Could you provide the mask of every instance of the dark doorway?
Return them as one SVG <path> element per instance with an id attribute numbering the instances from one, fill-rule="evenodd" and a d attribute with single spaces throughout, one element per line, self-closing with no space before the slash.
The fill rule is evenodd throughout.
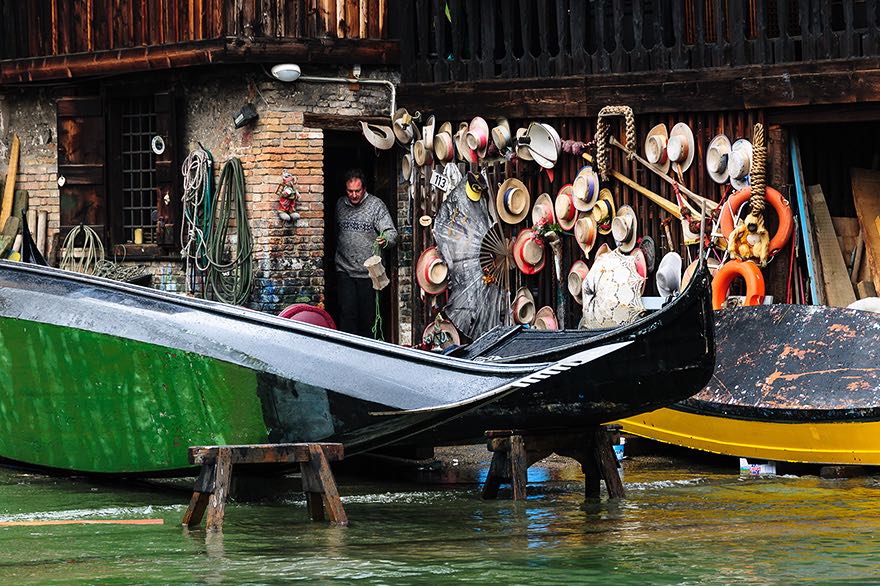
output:
<path id="1" fill-rule="evenodd" d="M 324 150 L 324 211 L 325 241 L 324 245 L 325 307 L 336 321 L 339 315 L 335 264 L 336 234 L 335 207 L 338 199 L 345 196 L 344 176 L 347 170 L 358 167 L 362 169 L 367 179 L 366 188 L 368 192 L 380 198 L 385 204 L 398 230 L 395 175 L 396 169 L 391 151 L 378 153 L 358 132 L 325 131 Z M 391 282 L 380 294 L 380 304 L 384 339 L 393 343 L 398 343 L 397 271 L 398 255 L 396 248 L 385 252 L 384 257 L 386 271 Z"/>

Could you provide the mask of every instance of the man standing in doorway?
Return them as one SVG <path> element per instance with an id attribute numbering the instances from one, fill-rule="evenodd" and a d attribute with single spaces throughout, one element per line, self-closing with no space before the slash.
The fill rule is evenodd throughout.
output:
<path id="1" fill-rule="evenodd" d="M 396 246 L 398 234 L 385 204 L 378 198 L 366 192 L 363 172 L 359 169 L 352 169 L 345 174 L 346 197 L 339 199 L 336 206 L 337 245 L 335 258 L 340 310 L 339 328 L 344 331 L 372 338 L 372 329 L 376 313 L 375 294 L 367 269 L 363 264 L 373 254 L 374 246 L 383 249 Z"/>

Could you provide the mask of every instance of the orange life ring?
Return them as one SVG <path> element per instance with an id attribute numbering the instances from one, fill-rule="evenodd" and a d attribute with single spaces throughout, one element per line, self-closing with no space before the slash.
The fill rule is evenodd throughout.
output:
<path id="1" fill-rule="evenodd" d="M 794 226 L 792 212 L 789 202 L 777 190 L 768 186 L 765 191 L 765 196 L 774 209 L 779 219 L 779 225 L 776 232 L 771 238 L 769 246 L 769 254 L 772 258 L 787 244 L 792 235 Z M 724 205 L 721 213 L 720 222 L 721 232 L 728 240 L 734 228 L 734 217 L 738 212 L 741 206 L 749 199 L 752 189 L 748 186 L 731 196 L 729 203 Z"/>
<path id="2" fill-rule="evenodd" d="M 718 310 L 723 309 L 731 284 L 735 278 L 742 277 L 746 284 L 746 293 L 744 305 L 749 306 L 762 304 L 765 292 L 765 286 L 763 276 L 756 263 L 736 260 L 731 260 L 720 267 L 713 278 L 712 287 L 712 295 L 713 309 Z"/>

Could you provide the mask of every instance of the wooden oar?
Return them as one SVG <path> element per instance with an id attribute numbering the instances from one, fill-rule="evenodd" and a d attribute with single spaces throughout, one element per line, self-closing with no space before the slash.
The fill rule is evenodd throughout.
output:
<path id="1" fill-rule="evenodd" d="M 9 161 L 7 177 L 2 203 L 0 206 L 0 228 L 4 227 L 7 219 L 11 216 L 14 202 L 15 182 L 19 160 L 20 142 L 18 135 L 14 133 L 13 138 Z"/>
<path id="2" fill-rule="evenodd" d="M 4 521 L 0 522 L 0 527 L 23 526 L 42 526 L 83 524 L 81 525 L 106 524 L 135 525 L 160 525 L 164 524 L 164 519 L 109 519 L 107 520 L 40 520 L 18 521 Z"/>
<path id="3" fill-rule="evenodd" d="M 665 211 L 677 219 L 682 220 L 682 215 L 679 207 L 672 202 L 648 189 L 640 185 L 628 177 L 614 170 L 610 170 L 612 176 L 659 206 Z M 587 153 L 583 153 L 583 158 L 593 164 L 593 158 Z"/>
<path id="4" fill-rule="evenodd" d="M 611 144 L 631 156 L 637 161 L 660 177 L 662 179 L 671 185 L 676 183 L 673 179 L 663 172 L 660 168 L 639 156 L 636 152 L 632 151 L 618 141 L 613 137 L 611 137 Z M 703 197 L 691 191 L 678 182 L 678 187 L 679 191 L 699 204 L 704 204 L 709 210 L 713 210 L 718 207 L 718 203 Z M 695 216 L 699 216 L 700 211 L 685 202 L 689 209 Z"/>

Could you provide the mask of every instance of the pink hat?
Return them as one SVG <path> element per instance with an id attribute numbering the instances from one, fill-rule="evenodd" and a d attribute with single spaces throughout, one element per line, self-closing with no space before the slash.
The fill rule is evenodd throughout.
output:
<path id="1" fill-rule="evenodd" d="M 554 310 L 549 306 L 544 306 L 537 311 L 535 315 L 534 325 L 535 329 L 544 330 L 558 330 L 558 323 Z"/>
<path id="2" fill-rule="evenodd" d="M 563 230 L 568 231 L 572 230 L 578 218 L 578 211 L 574 203 L 572 195 L 572 184 L 567 184 L 560 189 L 556 197 L 554 208 L 557 221 Z"/>
<path id="3" fill-rule="evenodd" d="M 529 275 L 539 273 L 544 267 L 546 259 L 544 242 L 540 239 L 534 230 L 527 228 L 519 232 L 512 246 L 514 261 L 518 268 L 525 274 Z"/>
<path id="4" fill-rule="evenodd" d="M 589 272 L 589 269 L 585 261 L 579 260 L 573 263 L 570 269 L 567 280 L 567 287 L 570 293 L 578 304 L 582 304 L 582 285 Z"/>

